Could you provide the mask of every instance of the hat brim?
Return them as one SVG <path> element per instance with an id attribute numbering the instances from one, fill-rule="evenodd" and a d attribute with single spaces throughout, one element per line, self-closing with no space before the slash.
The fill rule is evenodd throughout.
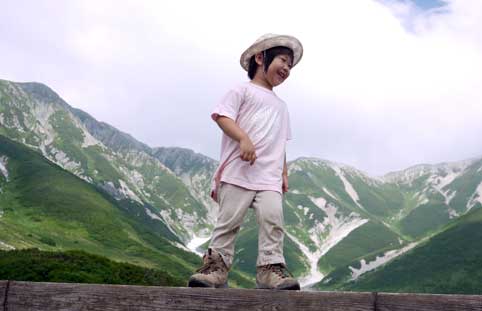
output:
<path id="1" fill-rule="evenodd" d="M 248 71 L 249 65 L 250 60 L 252 56 L 263 51 L 274 47 L 281 46 L 289 48 L 293 51 L 293 61 L 292 68 L 299 62 L 302 57 L 303 53 L 303 49 L 302 45 L 300 41 L 294 37 L 286 35 L 278 35 L 278 36 L 267 38 L 258 42 L 256 42 L 243 52 L 240 59 L 240 64 L 244 70 Z"/>

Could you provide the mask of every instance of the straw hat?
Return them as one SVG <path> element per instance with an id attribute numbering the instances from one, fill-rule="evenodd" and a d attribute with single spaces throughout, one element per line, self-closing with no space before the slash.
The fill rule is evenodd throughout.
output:
<path id="1" fill-rule="evenodd" d="M 263 51 L 274 47 L 281 46 L 289 48 L 293 51 L 293 67 L 299 62 L 303 54 L 303 48 L 301 42 L 293 36 L 286 35 L 266 34 L 256 40 L 247 50 L 243 52 L 240 59 L 240 64 L 247 72 L 249 67 L 249 63 L 252 56 Z"/>

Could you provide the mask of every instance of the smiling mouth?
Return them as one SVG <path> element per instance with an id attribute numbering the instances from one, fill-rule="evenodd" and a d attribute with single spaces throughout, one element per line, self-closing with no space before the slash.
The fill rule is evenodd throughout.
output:
<path id="1" fill-rule="evenodd" d="M 288 76 L 286 74 L 282 72 L 278 72 L 278 75 L 283 79 L 284 79 Z"/>

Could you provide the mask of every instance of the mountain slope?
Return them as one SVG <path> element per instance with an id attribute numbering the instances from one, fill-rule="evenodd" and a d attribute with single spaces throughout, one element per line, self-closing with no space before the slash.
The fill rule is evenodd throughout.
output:
<path id="1" fill-rule="evenodd" d="M 337 288 L 409 250 L 438 232 L 448 223 L 478 207 L 482 199 L 482 159 L 432 165 L 421 165 L 399 172 L 391 173 L 381 178 L 374 178 L 350 166 L 319 159 L 301 158 L 289 163 L 290 192 L 285 195 L 284 206 L 286 229 L 285 254 L 290 268 L 305 286 L 321 281 L 320 288 Z M 120 214 L 112 214 L 112 224 L 107 224 L 121 229 L 113 235 L 129 232 L 114 242 L 115 247 L 123 241 L 130 245 L 132 239 L 165 252 L 169 248 L 157 238 L 162 236 L 170 246 L 194 245 L 209 238 L 217 213 L 217 204 L 209 197 L 211 177 L 217 165 L 216 161 L 185 148 L 152 148 L 107 124 L 96 120 L 85 112 L 71 107 L 47 86 L 37 83 L 16 83 L 0 80 L 0 134 L 37 150 L 46 158 L 85 181 L 103 198 L 99 204 L 114 207 Z M 19 198 L 13 188 L 11 165 L 15 164 L 11 156 L 0 155 L 0 195 L 10 205 L 0 208 L 0 219 L 8 219 L 11 206 L 35 205 L 39 191 L 25 192 Z M 257 251 L 256 221 L 251 214 L 240 232 L 235 267 L 242 271 L 234 277 L 243 280 L 243 275 L 254 276 L 254 263 Z M 59 208 L 62 202 L 71 204 L 73 194 L 68 182 L 66 190 L 56 184 L 45 183 L 45 191 L 54 191 L 62 200 L 53 201 Z M 135 248 L 133 252 L 128 246 L 124 254 L 112 253 L 107 256 L 132 256 L 150 266 L 153 253 Z M 32 214 L 20 214 L 18 223 L 22 219 L 39 235 L 49 230 L 40 223 L 33 227 Z M 55 248 L 65 247 L 47 234 L 42 244 Z M 78 230 L 65 218 L 57 218 L 55 222 L 67 230 Z M 4 235 L 0 240 L 0 248 L 9 249 L 14 236 Z M 29 240 L 35 246 L 25 230 L 23 236 L 19 232 L 16 241 Z M 24 178 L 17 185 L 21 190 L 29 180 Z"/>
<path id="2" fill-rule="evenodd" d="M 400 211 L 394 223 L 402 233 L 412 238 L 421 238 L 435 232 L 453 219 L 469 211 L 480 197 L 478 193 L 482 180 L 482 158 L 450 163 L 443 163 L 435 165 L 419 165 L 399 172 L 387 174 L 382 178 L 388 183 L 397 185 L 406 198 L 407 203 Z"/>
<path id="3" fill-rule="evenodd" d="M 480 283 L 482 276 L 482 250 L 480 243 L 482 236 L 482 206 L 479 202 L 469 213 L 454 221 L 441 232 L 411 251 L 374 271 L 363 276 L 342 288 L 346 290 L 369 291 L 411 292 L 477 294 L 482 294 Z"/>
<path id="4" fill-rule="evenodd" d="M 148 146 L 137 141 L 129 135 L 121 132 L 107 124 L 99 122 L 86 113 L 71 107 L 47 86 L 37 83 L 16 83 L 0 80 L 0 133 L 14 140 L 38 149 L 43 155 L 63 168 L 109 193 L 114 198 L 119 201 L 127 200 L 144 207 L 143 214 L 156 221 L 164 222 L 173 233 L 183 242 L 188 242 L 194 233 L 203 229 L 208 222 L 206 208 L 191 193 L 190 189 L 175 174 L 152 155 L 152 151 Z"/>
<path id="5" fill-rule="evenodd" d="M 5 170 L 8 174 L 8 179 L 2 174 L 0 201 L 0 209 L 2 213 L 0 220 L 0 247 L 9 249 L 37 247 L 47 250 L 70 249 L 79 249 L 118 260 L 130 262 L 149 267 L 161 267 L 170 271 L 175 275 L 187 276 L 198 263 L 198 257 L 175 246 L 177 237 L 172 235 L 162 222 L 157 222 L 147 227 L 132 215 L 132 211 L 136 206 L 127 204 L 123 205 L 105 195 L 96 188 L 45 159 L 37 153 L 0 135 L 0 156 L 3 160 Z M 172 240 L 165 239 L 170 236 Z"/>

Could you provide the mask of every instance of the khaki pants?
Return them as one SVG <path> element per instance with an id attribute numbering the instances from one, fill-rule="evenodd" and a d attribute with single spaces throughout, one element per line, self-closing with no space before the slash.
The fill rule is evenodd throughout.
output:
<path id="1" fill-rule="evenodd" d="M 233 261 L 235 239 L 245 216 L 251 206 L 255 211 L 259 228 L 258 243 L 258 251 L 257 266 L 280 263 L 286 264 L 283 254 L 283 243 L 284 235 L 283 222 L 282 197 L 281 193 L 274 191 L 258 191 L 250 190 L 230 184 L 225 183 L 221 183 L 218 193 L 219 213 L 217 221 L 209 247 L 220 253 L 226 265 L 230 268 Z"/>

